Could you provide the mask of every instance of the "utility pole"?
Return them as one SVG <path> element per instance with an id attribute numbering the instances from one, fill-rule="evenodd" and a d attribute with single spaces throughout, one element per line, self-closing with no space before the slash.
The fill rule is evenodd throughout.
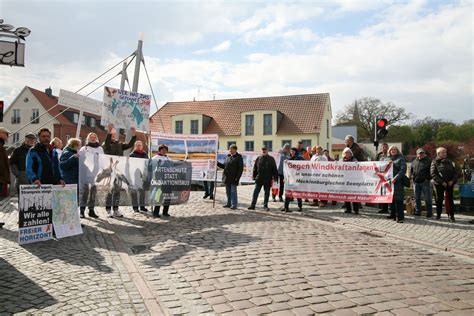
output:
<path id="1" fill-rule="evenodd" d="M 135 65 L 134 76 L 133 81 L 132 92 L 138 92 L 138 88 L 140 69 L 141 64 L 143 57 L 142 53 L 143 41 L 143 33 L 139 32 L 139 37 L 137 49 L 135 53 Z M 126 130 L 125 140 L 128 142 L 131 138 L 131 134 L 130 130 Z M 126 150 L 126 155 L 128 156 L 130 152 L 130 150 Z M 124 86 L 124 82 L 123 75 L 122 73 L 122 78 L 123 84 Z M 121 89 L 123 89 L 122 86 L 122 81 L 121 84 Z"/>
<path id="2" fill-rule="evenodd" d="M 124 61 L 123 63 L 123 67 L 121 73 L 121 78 L 120 89 L 123 90 L 125 89 L 125 82 L 128 81 L 128 78 L 126 70 L 127 66 L 127 61 Z"/>

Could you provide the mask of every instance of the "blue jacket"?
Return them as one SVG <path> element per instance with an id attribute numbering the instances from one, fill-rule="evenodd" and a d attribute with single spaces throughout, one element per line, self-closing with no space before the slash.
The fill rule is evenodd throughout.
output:
<path id="1" fill-rule="evenodd" d="M 79 180 L 79 159 L 73 156 L 78 152 L 70 147 L 65 147 L 62 152 L 59 164 L 61 173 L 63 177 L 66 184 L 77 184 Z"/>
<path id="2" fill-rule="evenodd" d="M 58 156 L 57 152 L 54 149 L 49 152 L 47 147 L 40 143 L 39 143 L 29 150 L 26 159 L 26 173 L 28 180 L 32 183 L 37 180 L 40 180 L 42 184 L 51 184 L 55 185 L 60 183 L 59 182 L 62 178 L 59 167 Z"/>

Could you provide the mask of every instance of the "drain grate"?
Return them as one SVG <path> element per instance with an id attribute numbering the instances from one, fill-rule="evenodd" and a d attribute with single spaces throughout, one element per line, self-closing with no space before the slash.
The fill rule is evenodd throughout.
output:
<path id="1" fill-rule="evenodd" d="M 148 253 L 152 252 L 151 251 L 151 246 L 149 245 L 135 245 L 131 247 L 130 246 L 130 251 L 131 250 L 133 254 Z"/>
<path id="2" fill-rule="evenodd" d="M 361 234 L 377 238 L 382 238 L 383 236 L 370 232 L 366 231 L 361 232 L 359 233 Z"/>

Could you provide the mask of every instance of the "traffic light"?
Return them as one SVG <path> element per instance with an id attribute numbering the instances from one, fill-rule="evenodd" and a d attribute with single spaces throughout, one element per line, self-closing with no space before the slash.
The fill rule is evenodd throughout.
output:
<path id="1" fill-rule="evenodd" d="M 388 133 L 387 129 L 388 121 L 384 118 L 378 118 L 376 122 L 376 130 L 377 140 L 379 140 L 385 137 Z"/>

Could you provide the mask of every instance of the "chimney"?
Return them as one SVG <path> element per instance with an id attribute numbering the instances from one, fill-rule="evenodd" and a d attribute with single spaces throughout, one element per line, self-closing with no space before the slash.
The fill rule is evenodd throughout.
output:
<path id="1" fill-rule="evenodd" d="M 45 92 L 48 97 L 53 97 L 52 95 L 52 91 L 51 87 L 47 88 L 46 87 Z"/>

